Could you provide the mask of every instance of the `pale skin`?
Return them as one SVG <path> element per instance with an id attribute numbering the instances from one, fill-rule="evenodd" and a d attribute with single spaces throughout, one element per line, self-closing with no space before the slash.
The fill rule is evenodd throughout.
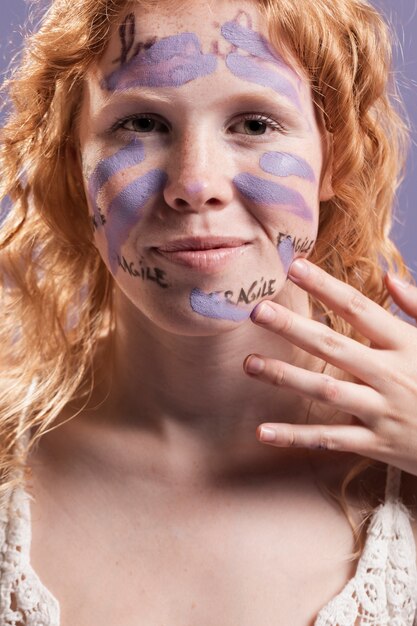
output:
<path id="1" fill-rule="evenodd" d="M 107 93 L 102 82 L 116 69 L 121 53 L 118 29 L 113 30 L 108 50 L 87 76 L 79 126 L 80 152 L 87 193 L 94 168 L 138 137 L 143 144 L 146 158 L 112 176 L 97 196 L 106 224 L 96 226 L 94 243 L 115 278 L 116 329 L 111 357 L 98 364 L 95 395 L 79 416 L 45 437 L 34 460 L 36 492 L 32 560 L 42 579 L 61 599 L 64 626 L 69 626 L 77 606 L 77 626 L 101 622 L 120 626 L 206 624 L 252 626 L 256 623 L 310 625 L 318 610 L 339 591 L 354 569 L 344 558 L 353 548 L 350 529 L 343 514 L 322 495 L 315 478 L 333 488 L 358 458 L 351 452 L 392 463 L 417 475 L 410 443 L 417 434 L 410 409 L 417 400 L 417 331 L 364 298 L 351 322 L 374 343 L 370 349 L 339 336 L 323 346 L 322 333 L 330 330 L 310 318 L 309 292 L 337 311 L 346 310 L 353 291 L 309 263 L 310 275 L 296 281 L 294 262 L 288 280 L 275 243 L 281 232 L 308 243 L 316 238 L 320 202 L 332 196 L 328 136 L 313 105 L 309 88 L 296 65 L 270 70 L 289 81 L 299 95 L 298 105 L 269 88 L 232 75 L 224 60 L 231 46 L 221 38 L 219 26 L 235 19 L 240 10 L 249 16 L 252 30 L 268 37 L 267 28 L 251 3 L 217 1 L 208 8 L 200 3 L 183 12 L 134 10 L 137 41 L 143 42 L 187 32 L 197 34 L 203 54 L 210 54 L 216 41 L 219 55 L 215 72 L 178 86 L 151 86 Z M 142 216 L 127 237 L 117 239 L 117 254 L 163 270 L 169 289 L 114 266 L 111 202 L 128 184 L 156 169 L 167 173 L 167 184 L 147 200 Z M 276 281 L 274 298 L 260 297 L 246 308 L 250 312 L 262 299 L 273 307 L 275 319 L 267 324 L 251 319 L 237 322 L 200 316 L 188 306 L 191 289 L 238 293 L 260 277 Z M 248 244 L 243 255 L 212 273 L 180 266 L 154 256 L 148 247 L 195 234 L 242 237 Z M 290 211 L 288 206 L 261 207 L 239 193 L 232 181 L 241 171 L 282 185 L 301 196 L 311 212 L 309 219 Z M 259 168 L 261 155 L 271 152 L 289 153 L 305 160 L 315 175 L 308 180 L 299 176 L 275 177 Z M 417 291 L 387 277 L 387 288 L 402 309 L 417 318 Z M 159 121 L 148 133 L 129 122 L 121 129 L 108 131 L 115 120 L 135 114 Z M 245 114 L 262 116 L 268 111 L 265 133 L 254 137 L 245 123 Z M 281 433 L 272 445 L 261 445 L 260 424 Z M 248 374 L 254 353 L 267 358 L 264 374 Z M 389 377 L 389 371 L 398 371 L 396 388 L 376 387 L 376 377 Z M 357 375 L 365 384 L 337 382 L 338 369 Z M 323 398 L 322 389 L 331 374 L 339 397 Z M 61 553 L 62 567 L 46 555 L 45 540 L 50 554 Z M 274 130 L 270 120 L 287 124 L 285 133 Z M 325 361 L 333 364 L 326 376 L 320 374 Z M 374 333 L 380 333 L 385 343 L 378 344 Z M 85 591 L 95 579 L 94 594 Z M 115 597 L 125 606 L 121 616 Z M 342 342 L 341 356 L 332 347 Z M 391 449 L 382 449 L 389 435 Z M 79 593 L 87 595 L 80 609 Z"/>
<path id="2" fill-rule="evenodd" d="M 335 425 L 315 426 L 265 423 L 256 431 L 260 440 L 276 446 L 321 447 L 327 449 L 352 452 L 395 466 L 413 475 L 417 476 L 417 429 L 415 423 L 415 403 L 417 391 L 417 329 L 411 324 L 396 318 L 354 289 L 340 282 L 305 260 L 297 260 L 292 264 L 289 275 L 292 280 L 341 316 L 370 341 L 370 348 L 270 302 L 256 309 L 253 318 L 256 323 L 278 334 L 291 342 L 354 376 L 358 382 L 340 381 L 333 377 L 305 371 L 275 359 L 264 358 L 260 355 L 250 355 L 245 362 L 245 371 L 261 380 L 324 403 L 346 413 L 356 416 L 360 420 L 357 425 Z M 417 320 L 417 288 L 387 273 L 385 283 L 395 303 L 408 315 Z"/>

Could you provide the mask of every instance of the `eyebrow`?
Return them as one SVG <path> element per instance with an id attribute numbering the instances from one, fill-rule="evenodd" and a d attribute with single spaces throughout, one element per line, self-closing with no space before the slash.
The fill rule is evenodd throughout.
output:
<path id="1" fill-rule="evenodd" d="M 267 89 L 265 93 L 253 92 L 252 91 L 233 94 L 231 94 L 224 99 L 220 98 L 212 103 L 215 106 L 219 106 L 221 102 L 226 101 L 235 102 L 250 107 L 256 107 L 260 109 L 265 109 L 266 106 L 276 110 L 278 109 L 285 114 L 299 118 L 303 118 L 299 109 L 293 104 L 285 96 L 278 93 L 274 97 Z"/>
<path id="2" fill-rule="evenodd" d="M 212 102 L 210 106 L 217 109 L 224 105 L 230 104 L 235 106 L 252 108 L 253 107 L 266 112 L 265 109 L 270 108 L 283 114 L 296 122 L 304 119 L 302 112 L 283 95 L 282 96 L 278 93 L 274 96 L 267 92 L 262 94 L 250 91 L 238 93 L 233 93 L 226 96 L 220 96 Z M 115 92 L 105 96 L 103 105 L 101 105 L 98 111 L 99 116 L 105 114 L 108 110 L 116 106 L 127 105 L 135 105 L 145 104 L 151 106 L 155 103 L 170 106 L 176 106 L 171 96 L 160 93 L 160 87 L 156 90 L 145 88 L 136 88 L 131 90 L 123 92 Z"/>
<path id="3" fill-rule="evenodd" d="M 119 92 L 115 91 L 106 93 L 103 99 L 104 103 L 100 110 L 104 110 L 113 105 L 123 102 L 128 104 L 130 102 L 134 103 L 141 99 L 150 100 L 166 104 L 171 104 L 173 98 L 160 92 L 160 87 L 157 91 L 153 89 L 144 87 L 137 87 L 125 91 Z"/>

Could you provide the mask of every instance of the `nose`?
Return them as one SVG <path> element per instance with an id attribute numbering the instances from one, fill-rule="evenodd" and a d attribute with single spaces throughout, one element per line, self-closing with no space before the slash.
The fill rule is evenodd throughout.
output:
<path id="1" fill-rule="evenodd" d="M 194 131 L 189 132 L 173 146 L 168 171 L 168 181 L 164 190 L 164 197 L 167 204 L 173 209 L 180 212 L 198 212 L 222 209 L 230 203 L 233 197 L 233 190 L 231 177 L 227 175 L 227 165 L 224 150 L 203 131 Z"/>

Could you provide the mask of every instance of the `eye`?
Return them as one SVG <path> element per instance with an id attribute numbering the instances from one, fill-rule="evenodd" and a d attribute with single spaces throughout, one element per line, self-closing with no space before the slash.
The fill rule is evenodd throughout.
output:
<path id="1" fill-rule="evenodd" d="M 253 136 L 260 135 L 264 135 L 268 133 L 268 131 L 276 131 L 283 132 L 285 131 L 284 127 L 271 117 L 259 114 L 249 114 L 242 116 L 244 117 L 233 124 L 228 128 L 233 132 Z"/>
<path id="2" fill-rule="evenodd" d="M 168 132 L 168 126 L 160 120 L 148 114 L 143 114 L 141 115 L 132 115 L 117 122 L 114 127 L 115 130 L 122 129 L 133 132 L 145 134 L 146 133 L 151 133 L 155 132 L 164 133 Z"/>

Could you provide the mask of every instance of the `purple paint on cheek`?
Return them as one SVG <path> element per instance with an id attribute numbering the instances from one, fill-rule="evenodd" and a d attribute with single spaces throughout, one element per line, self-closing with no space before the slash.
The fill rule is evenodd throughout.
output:
<path id="1" fill-rule="evenodd" d="M 123 170 L 141 163 L 145 159 L 145 154 L 142 142 L 136 138 L 127 145 L 111 156 L 99 162 L 89 179 L 88 186 L 88 190 L 92 205 L 94 215 L 98 226 L 100 225 L 100 216 L 98 204 L 98 194 L 101 189 L 114 175 Z"/>
<path id="2" fill-rule="evenodd" d="M 305 160 L 300 157 L 286 153 L 276 152 L 265 152 L 260 159 L 260 168 L 266 172 L 280 177 L 295 176 L 305 179 L 311 182 L 315 182 L 315 175 L 310 165 Z"/>
<path id="3" fill-rule="evenodd" d="M 278 247 L 278 251 L 283 267 L 285 274 L 287 274 L 294 257 L 294 248 L 290 238 L 287 238 L 282 240 Z"/>
<path id="4" fill-rule="evenodd" d="M 219 292 L 206 293 L 195 287 L 191 292 L 190 297 L 190 303 L 192 310 L 202 316 L 214 319 L 220 319 L 232 321 L 243 321 L 249 319 L 251 311 L 245 310 L 240 308 L 236 305 L 227 300 L 224 296 L 219 296 Z"/>
<path id="5" fill-rule="evenodd" d="M 242 173 L 233 178 L 233 182 L 239 192 L 246 198 L 258 204 L 265 205 L 286 205 L 290 207 L 289 211 L 302 218 L 310 221 L 314 218 L 311 210 L 306 203 L 302 195 L 296 191 L 271 181 L 260 178 L 248 173 Z"/>
<path id="6" fill-rule="evenodd" d="M 154 169 L 129 184 L 114 198 L 109 207 L 107 220 L 105 228 L 108 244 L 108 255 L 112 273 L 114 274 L 117 268 L 117 254 L 119 254 L 122 246 L 128 238 L 132 229 L 141 219 L 141 210 L 152 196 L 163 189 L 167 181 L 167 174 L 163 171 L 159 169 Z"/>
<path id="7" fill-rule="evenodd" d="M 269 88 L 291 100 L 296 107 L 301 111 L 301 103 L 297 91 L 290 81 L 275 70 L 268 68 L 255 58 L 250 56 L 243 56 L 237 53 L 230 53 L 226 59 L 226 64 L 230 71 L 237 77 L 250 82 Z"/>
<path id="8" fill-rule="evenodd" d="M 179 87 L 197 78 L 211 74 L 215 71 L 217 64 L 217 55 L 202 53 L 200 42 L 195 33 L 182 33 L 176 35 L 160 39 L 149 48 L 142 50 L 128 62 L 112 73 L 102 82 L 105 89 L 112 91 L 119 91 L 142 86 L 153 87 Z"/>
<path id="9" fill-rule="evenodd" d="M 256 56 L 272 63 L 277 64 L 286 69 L 291 69 L 284 61 L 273 49 L 267 40 L 259 33 L 241 25 L 235 21 L 229 21 L 224 24 L 221 29 L 222 36 L 229 42 L 253 56 Z"/>

